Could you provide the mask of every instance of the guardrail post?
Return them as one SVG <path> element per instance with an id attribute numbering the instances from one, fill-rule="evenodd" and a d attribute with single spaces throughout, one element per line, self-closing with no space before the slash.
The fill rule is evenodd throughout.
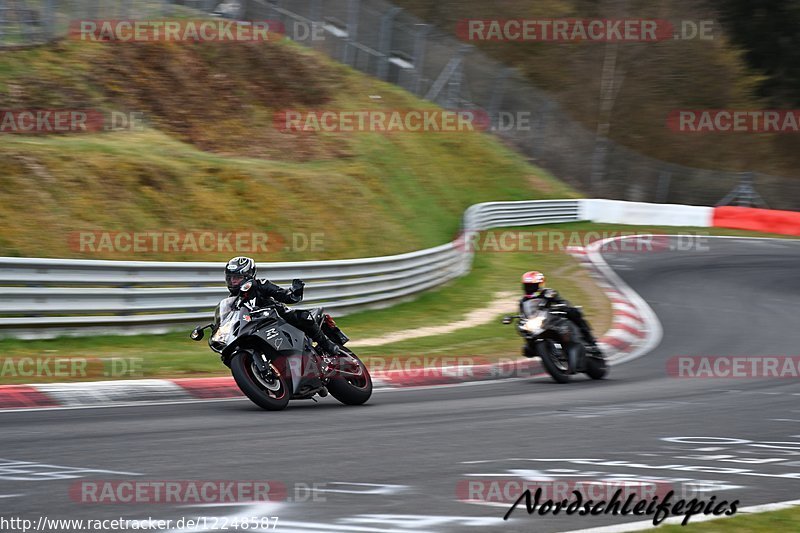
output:
<path id="1" fill-rule="evenodd" d="M 427 24 L 417 24 L 418 28 L 415 37 L 414 55 L 413 59 L 415 75 L 414 88 L 414 94 L 420 96 L 422 91 L 421 85 L 423 73 L 423 69 L 426 58 L 427 40 L 432 27 Z"/>
<path id="2" fill-rule="evenodd" d="M 739 182 L 731 192 L 717 204 L 718 206 L 729 205 L 735 205 L 751 207 L 755 206 L 764 208 L 768 207 L 766 203 L 756 191 L 754 187 L 754 183 L 756 174 L 752 172 L 741 172 Z"/>
<path id="3" fill-rule="evenodd" d="M 464 71 L 464 57 L 473 49 L 473 45 L 463 45 L 458 52 L 460 58 L 454 71 L 448 80 L 446 97 L 444 107 L 452 108 L 461 106 L 461 99 Z"/>
<path id="4" fill-rule="evenodd" d="M 446 108 L 450 105 L 450 101 L 455 93 L 460 97 L 461 83 L 461 73 L 464 57 L 468 51 L 472 49 L 472 45 L 463 44 L 458 49 L 427 92 L 424 98 L 435 103 L 441 91 L 447 86 L 447 97 L 445 103 L 441 106 Z"/>
<path id="5" fill-rule="evenodd" d="M 656 203 L 666 203 L 668 198 L 671 178 L 671 172 L 666 170 L 662 170 L 659 174 L 656 195 Z"/>
<path id="6" fill-rule="evenodd" d="M 596 193 L 598 190 L 605 177 L 606 167 L 605 163 L 608 149 L 608 138 L 603 135 L 597 135 L 595 143 L 595 147 L 591 159 L 590 184 L 590 190 Z"/>
<path id="7" fill-rule="evenodd" d="M 392 23 L 397 14 L 403 9 L 395 6 L 389 10 L 382 18 L 379 36 L 379 51 L 382 55 L 379 61 L 376 76 L 380 79 L 385 80 L 387 79 L 391 50 L 392 32 L 393 28 Z"/>
<path id="8" fill-rule="evenodd" d="M 360 0 L 348 0 L 347 39 L 344 48 L 342 62 L 347 65 L 353 66 L 354 49 L 353 44 L 357 41 L 360 4 Z"/>
<path id="9" fill-rule="evenodd" d="M 488 111 L 490 122 L 493 127 L 499 127 L 498 116 L 500 107 L 502 104 L 505 88 L 506 81 L 510 75 L 511 69 L 509 68 L 503 68 L 500 74 L 493 85 L 493 86 L 488 107 Z"/>
<path id="10" fill-rule="evenodd" d="M 321 0 L 311 0 L 309 12 L 308 17 L 312 22 L 312 24 L 320 21 L 320 7 Z"/>
<path id="11" fill-rule="evenodd" d="M 43 7 L 43 12 L 41 13 L 41 17 L 44 21 L 45 40 L 50 40 L 56 37 L 55 33 L 55 23 L 56 15 L 55 11 L 54 0 L 46 0 Z"/>
<path id="12" fill-rule="evenodd" d="M 532 129 L 533 136 L 532 150 L 533 156 L 538 159 L 542 156 L 545 136 L 545 130 L 547 126 L 547 120 L 551 112 L 555 107 L 552 101 L 546 100 L 543 106 L 536 115 Z"/>

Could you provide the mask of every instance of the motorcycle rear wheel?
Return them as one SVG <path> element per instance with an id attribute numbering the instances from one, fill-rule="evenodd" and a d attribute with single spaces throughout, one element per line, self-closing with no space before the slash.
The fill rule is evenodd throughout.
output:
<path id="1" fill-rule="evenodd" d="M 604 359 L 600 358 L 587 356 L 585 359 L 585 371 L 588 376 L 595 380 L 604 379 L 608 373 L 608 368 Z"/>
<path id="2" fill-rule="evenodd" d="M 238 387 L 253 403 L 266 410 L 273 411 L 283 410 L 287 406 L 291 396 L 292 387 L 290 378 L 280 367 L 276 362 L 271 362 L 270 367 L 273 375 L 267 378 L 259 373 L 253 362 L 253 355 L 249 352 L 238 352 L 231 360 L 231 370 Z"/>

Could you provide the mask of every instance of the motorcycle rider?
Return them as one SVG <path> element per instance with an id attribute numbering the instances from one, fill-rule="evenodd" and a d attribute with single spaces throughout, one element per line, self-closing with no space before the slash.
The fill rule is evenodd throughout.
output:
<path id="1" fill-rule="evenodd" d="M 603 355 L 596 343 L 596 340 L 592 333 L 589 325 L 584 318 L 580 309 L 571 305 L 568 301 L 560 297 L 556 291 L 545 287 L 546 278 L 541 272 L 535 271 L 529 271 L 522 275 L 522 283 L 524 292 L 524 296 L 520 301 L 520 310 L 523 315 L 525 314 L 524 303 L 532 299 L 545 300 L 550 305 L 562 307 L 566 313 L 566 317 L 578 327 L 587 346 L 588 351 L 597 355 Z"/>
<path id="2" fill-rule="evenodd" d="M 241 286 L 247 281 L 253 281 L 256 287 L 256 307 L 274 305 L 282 318 L 308 335 L 324 352 L 334 356 L 339 354 L 340 348 L 324 334 L 321 328 L 308 311 L 291 309 L 281 304 L 294 304 L 303 301 L 304 282 L 298 279 L 293 280 L 291 289 L 285 289 L 265 279 L 256 279 L 257 266 L 254 260 L 247 257 L 235 257 L 227 263 L 225 270 L 226 285 L 232 297 L 239 294 Z"/>

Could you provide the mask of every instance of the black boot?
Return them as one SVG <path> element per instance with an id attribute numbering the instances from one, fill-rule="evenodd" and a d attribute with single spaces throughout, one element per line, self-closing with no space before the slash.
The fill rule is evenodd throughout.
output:
<path id="1" fill-rule="evenodd" d="M 581 332 L 584 340 L 584 342 L 587 348 L 587 352 L 594 355 L 602 357 L 603 355 L 600 349 L 597 345 L 597 342 L 591 331 L 587 328 L 581 328 Z"/>
<path id="2" fill-rule="evenodd" d="M 305 319 L 307 325 L 303 328 L 305 332 L 311 339 L 317 343 L 319 349 L 328 355 L 335 356 L 339 355 L 340 347 L 326 336 L 321 327 L 316 321 L 314 321 L 310 314 L 305 313 L 304 319 Z"/>
<path id="3" fill-rule="evenodd" d="M 313 339 L 317 342 L 318 347 L 323 351 L 329 355 L 334 356 L 338 356 L 340 352 L 340 347 L 329 339 L 324 333 L 320 334 Z"/>

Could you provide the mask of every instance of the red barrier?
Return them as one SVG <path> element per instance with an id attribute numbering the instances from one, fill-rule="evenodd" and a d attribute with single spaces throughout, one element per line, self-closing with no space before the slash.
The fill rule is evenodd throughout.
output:
<path id="1" fill-rule="evenodd" d="M 713 226 L 732 229 L 739 229 L 789 235 L 800 235 L 800 212 L 762 209 L 730 206 L 724 206 L 713 209 Z"/>

